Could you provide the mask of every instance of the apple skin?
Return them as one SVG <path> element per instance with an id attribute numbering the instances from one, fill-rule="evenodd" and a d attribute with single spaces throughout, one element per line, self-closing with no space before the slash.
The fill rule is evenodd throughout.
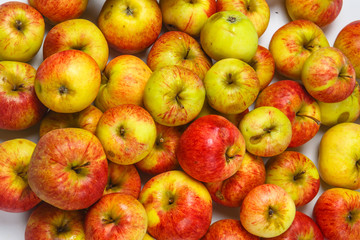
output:
<path id="1" fill-rule="evenodd" d="M 248 17 L 247 17 L 239 11 L 231 10 L 227 11 L 216 12 L 208 19 L 204 25 L 200 33 L 200 43 L 206 54 L 216 61 L 226 58 L 236 58 L 246 62 L 249 62 L 254 56 L 256 52 L 258 44 L 258 36 L 254 26 Z"/>
<path id="2" fill-rule="evenodd" d="M 45 59 L 38 68 L 35 79 L 35 92 L 41 102 L 52 111 L 63 113 L 72 113 L 82 111 L 94 101 L 98 93 L 101 81 L 101 73 L 95 60 L 87 54 L 79 50 L 66 50 L 54 54 Z"/>
<path id="3" fill-rule="evenodd" d="M 226 58 L 218 61 L 208 70 L 203 81 L 205 88 L 207 100 L 210 106 L 221 113 L 230 114 L 238 114 L 244 111 L 254 103 L 258 95 L 260 88 L 260 82 L 254 69 L 249 65 L 243 61 L 233 58 Z"/>
<path id="4" fill-rule="evenodd" d="M 156 128 L 154 120 L 148 112 L 143 108 L 137 105 L 131 104 L 124 104 L 111 108 L 104 112 L 103 116 L 100 119 L 97 127 L 96 134 L 103 146 L 107 157 L 109 160 L 118 164 L 126 165 L 133 164 L 141 160 L 151 152 L 156 139 Z"/>
<path id="5" fill-rule="evenodd" d="M 65 210 L 75 210 L 87 208 L 96 202 L 102 195 L 107 182 L 108 169 L 108 165 L 105 153 L 99 140 L 89 131 L 77 128 L 65 128 L 51 131 L 44 135 L 38 142 L 32 155 L 28 170 L 28 181 L 31 188 L 38 197 L 44 201 L 58 208 Z"/>
<path id="6" fill-rule="evenodd" d="M 206 115 L 192 122 L 185 130 L 181 136 L 179 144 L 176 150 L 176 155 L 180 165 L 183 170 L 192 177 L 203 182 L 215 182 L 224 180 L 236 173 L 240 166 L 245 154 L 245 142 L 243 137 L 238 128 L 225 118 L 218 115 Z"/>
<path id="7" fill-rule="evenodd" d="M 247 151 L 257 156 L 266 157 L 271 157 L 280 154 L 286 150 L 292 138 L 292 128 L 291 123 L 287 116 L 283 112 L 276 108 L 271 106 L 261 106 L 263 107 L 258 107 L 252 110 L 243 117 L 239 124 L 239 128 L 245 140 Z"/>
<path id="8" fill-rule="evenodd" d="M 294 220 L 292 224 L 287 231 L 280 235 L 276 237 L 272 238 L 267 238 L 267 240 L 285 240 L 302 239 L 323 240 L 324 240 L 324 237 L 320 229 L 313 219 L 308 216 L 300 211 L 296 211 L 295 219 Z"/>
<path id="9" fill-rule="evenodd" d="M 317 169 L 314 163 L 306 156 L 300 152 L 292 151 L 284 151 L 284 152 L 269 159 L 266 165 L 266 184 L 275 184 L 283 188 L 291 197 L 297 207 L 303 206 L 312 201 L 319 191 L 320 187 L 320 177 Z"/>
<path id="10" fill-rule="evenodd" d="M 284 189 L 274 184 L 264 184 L 254 188 L 248 193 L 243 202 L 240 211 L 240 219 L 241 223 L 246 230 L 252 234 L 257 236 L 266 238 L 275 237 L 285 232 L 291 225 L 295 217 L 296 209 L 294 202 Z"/>
<path id="11" fill-rule="evenodd" d="M 153 238 L 147 233 L 146 233 L 143 239 L 144 240 L 154 240 L 154 238 Z"/>
<path id="12" fill-rule="evenodd" d="M 162 14 L 159 6 L 157 0 L 116 1 L 118 0 L 106 0 L 98 16 L 97 24 L 101 31 L 102 31 L 110 46 L 121 53 L 126 54 L 134 54 L 143 51 L 153 44 L 160 34 L 162 27 Z"/>
<path id="13" fill-rule="evenodd" d="M 343 4 L 343 0 L 331 0 L 327 1 L 317 0 L 300 0 L 302 1 L 294 0 L 286 0 L 285 3 L 286 8 L 289 15 L 292 20 L 304 19 L 312 21 L 320 27 L 324 27 L 330 24 L 336 19 L 340 12 Z"/>
<path id="14" fill-rule="evenodd" d="M 37 53 L 41 47 L 45 32 L 45 24 L 43 16 L 35 9 L 27 4 L 15 1 L 10 1 L 0 5 L 0 16 L 2 16 L 2 20 L 0 23 L 0 61 L 4 60 L 26 62 L 30 61 Z"/>
<path id="15" fill-rule="evenodd" d="M 342 101 L 351 95 L 355 87 L 356 81 L 356 74 L 352 65 L 343 53 L 338 49 L 331 47 L 324 47 L 314 52 L 308 57 L 304 63 L 301 75 L 301 80 L 309 94 L 316 99 L 320 101 L 330 103 Z"/>
<path id="16" fill-rule="evenodd" d="M 108 181 L 104 191 L 104 195 L 108 194 L 115 193 L 127 194 L 132 196 L 136 199 L 138 199 L 141 189 L 141 179 L 139 174 L 137 170 L 134 165 L 122 165 L 118 164 L 108 161 Z"/>
<path id="17" fill-rule="evenodd" d="M 46 113 L 47 109 L 40 101 L 36 95 L 34 88 L 36 69 L 29 64 L 15 61 L 0 61 L 0 105 L 2 106 L 0 109 L 0 129 L 11 130 L 21 130 L 29 128 L 37 124 Z"/>
<path id="18" fill-rule="evenodd" d="M 273 35 L 269 44 L 269 50 L 274 58 L 276 71 L 280 74 L 288 78 L 295 80 L 301 80 L 301 73 L 305 60 L 315 51 L 322 47 L 329 47 L 329 43 L 322 29 L 314 23 L 308 20 L 296 20 L 288 23 L 279 28 Z"/>
<path id="19" fill-rule="evenodd" d="M 155 123 L 157 135 L 155 143 L 153 148 L 149 154 L 144 158 L 140 161 L 135 164 L 137 169 L 143 172 L 147 173 L 151 175 L 156 175 L 168 171 L 178 169 L 179 165 L 175 152 L 180 140 L 181 135 L 182 133 L 178 127 L 170 127 Z"/>
<path id="20" fill-rule="evenodd" d="M 0 210 L 8 212 L 25 212 L 35 207 L 41 201 L 31 189 L 28 183 L 27 176 L 27 172 L 31 157 L 36 145 L 36 144 L 26 139 L 17 138 L 0 143 L 0 152 L 1 156 L 0 161 L 0 176 L 1 180 L 0 185 Z"/>
<path id="21" fill-rule="evenodd" d="M 145 207 L 148 217 L 148 233 L 156 239 L 161 240 L 169 239 L 176 240 L 197 240 L 204 236 L 210 226 L 212 217 L 212 202 L 210 194 L 202 183 L 192 178 L 182 171 L 174 170 L 156 175 L 146 182 L 140 193 L 139 200 Z"/>
<path id="22" fill-rule="evenodd" d="M 333 46 L 341 51 L 349 60 L 353 66 L 356 72 L 357 78 L 359 78 L 360 76 L 360 33 L 359 35 L 360 27 L 360 20 L 355 21 L 351 22 L 341 29 L 336 38 Z"/>
<path id="23" fill-rule="evenodd" d="M 138 57 L 131 55 L 121 55 L 112 59 L 107 65 L 102 74 L 102 80 L 98 94 L 95 100 L 95 105 L 103 112 L 110 108 L 123 104 L 135 104 L 141 106 L 143 105 L 143 96 L 145 87 L 148 80 L 152 73 L 149 67 Z"/>
<path id="24" fill-rule="evenodd" d="M 197 74 L 201 78 L 199 79 L 204 79 L 206 73 L 212 65 L 212 60 L 205 54 L 197 40 L 192 37 L 184 32 L 178 31 L 169 31 L 161 35 L 155 42 L 151 48 L 147 56 L 147 64 L 153 72 L 154 71 L 168 65 L 177 65 L 191 70 Z"/>
<path id="25" fill-rule="evenodd" d="M 83 220 L 84 222 L 84 213 L 79 210 L 68 211 L 62 210 L 44 202 L 42 203 L 32 211 L 26 225 L 25 234 L 25 240 L 30 240 L 34 239 L 41 240 L 64 239 L 81 240 L 85 239 L 85 234 Z"/>
<path id="26" fill-rule="evenodd" d="M 166 66 L 154 71 L 148 80 L 145 87 L 143 99 L 144 105 L 157 123 L 167 126 L 178 126 L 187 124 L 194 119 L 200 112 L 205 100 L 205 88 L 201 79 L 192 71 L 183 67 L 174 65 L 170 66 Z"/>
<path id="27" fill-rule="evenodd" d="M 148 223 L 147 214 L 142 204 L 137 199 L 130 195 L 118 193 L 106 194 L 96 203 L 88 211 L 85 218 L 85 235 L 86 239 L 91 240 L 107 239 L 118 240 L 125 239 L 142 240 L 146 233 Z"/>
<path id="28" fill-rule="evenodd" d="M 55 24 L 71 19 L 79 18 L 83 13 L 86 9 L 88 4 L 88 0 L 28 0 L 30 6 L 34 7 L 36 9 L 44 16 L 53 24 Z"/>
<path id="29" fill-rule="evenodd" d="M 103 113 L 99 109 L 92 105 L 79 112 L 75 113 L 58 113 L 53 111 L 49 111 L 41 121 L 39 131 L 39 137 L 41 137 L 51 130 L 62 128 L 81 128 L 89 131 L 94 134 L 96 133 L 97 124 Z"/>
<path id="30" fill-rule="evenodd" d="M 310 140 L 316 135 L 320 128 L 321 122 L 321 113 L 319 105 L 315 100 L 305 89 L 300 83 L 292 80 L 281 80 L 271 84 L 261 91 L 255 103 L 255 108 L 263 106 L 272 106 L 277 108 L 283 112 L 290 120 L 292 127 L 292 138 L 288 147 L 298 147 L 304 144 Z"/>
<path id="31" fill-rule="evenodd" d="M 263 35 L 268 26 L 270 18 L 270 10 L 269 6 L 265 0 L 218 0 L 216 6 L 218 11 L 236 10 L 241 12 L 247 16 L 251 21 L 255 28 L 259 38 Z"/>
<path id="32" fill-rule="evenodd" d="M 104 36 L 100 30 L 95 24 L 88 20 L 84 19 L 72 19 L 59 23 L 50 29 L 45 38 L 43 46 L 43 59 L 45 59 L 51 55 L 58 52 L 66 50 L 73 49 L 80 50 L 90 55 L 97 63 L 101 71 L 104 69 L 108 60 L 109 52 L 109 48 L 106 40 Z"/>
<path id="33" fill-rule="evenodd" d="M 319 147 L 318 168 L 322 180 L 331 186 L 351 189 L 355 190 L 360 188 L 360 178 L 359 169 L 360 162 L 358 157 L 360 153 L 358 148 L 360 140 L 360 125 L 356 123 L 340 123 L 328 129 L 322 136 Z"/>
<path id="34" fill-rule="evenodd" d="M 326 239 L 336 239 L 341 240 L 356 239 L 360 239 L 360 192 L 342 188 L 332 188 L 325 191 L 319 198 L 315 204 L 313 211 L 313 214 L 316 222 L 324 235 Z"/>
<path id="35" fill-rule="evenodd" d="M 205 184 L 213 200 L 219 204 L 229 207 L 240 207 L 245 196 L 255 187 L 265 183 L 266 174 L 263 160 L 261 157 L 255 156 L 249 153 L 245 153 L 245 154 L 239 169 L 235 174 L 228 178 L 222 181 L 206 183 Z"/>
<path id="36" fill-rule="evenodd" d="M 181 0 L 160 0 L 159 2 L 165 27 L 170 31 L 174 30 L 184 32 L 194 37 L 199 37 L 201 29 L 209 17 L 216 12 L 216 0 L 199 0 L 195 1 Z"/>
<path id="37" fill-rule="evenodd" d="M 251 234 L 244 229 L 239 220 L 231 219 L 222 219 L 213 223 L 206 234 L 201 240 L 229 240 L 233 239 L 248 240 L 260 240 L 260 238 Z"/>

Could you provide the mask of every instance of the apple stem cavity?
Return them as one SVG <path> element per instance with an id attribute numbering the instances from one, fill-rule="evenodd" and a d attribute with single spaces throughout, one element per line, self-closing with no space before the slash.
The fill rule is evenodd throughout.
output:
<path id="1" fill-rule="evenodd" d="M 17 84 L 13 85 L 12 90 L 13 91 L 18 91 L 22 89 L 23 87 L 24 89 L 24 84 L 16 85 Z"/>
<path id="2" fill-rule="evenodd" d="M 70 230 L 69 228 L 68 221 L 64 222 L 66 223 L 63 223 L 58 227 L 56 229 L 57 234 L 60 234 L 68 232 Z"/>
<path id="3" fill-rule="evenodd" d="M 18 31 L 22 31 L 23 27 L 23 25 L 22 21 L 18 20 L 16 20 L 15 23 L 15 27 Z"/>
<path id="4" fill-rule="evenodd" d="M 296 181 L 300 179 L 302 175 L 306 173 L 307 172 L 303 170 L 303 171 L 300 172 L 296 174 L 293 178 L 294 181 Z"/>
<path id="5" fill-rule="evenodd" d="M 184 107 L 180 100 L 181 100 L 181 98 L 178 93 L 175 98 L 176 100 L 176 101 L 180 107 L 181 108 L 183 109 Z"/>
<path id="6" fill-rule="evenodd" d="M 111 216 L 106 217 L 108 218 L 103 218 L 102 221 L 104 224 L 110 224 L 118 222 L 116 221 L 118 220 L 114 218 Z"/>
<path id="7" fill-rule="evenodd" d="M 191 49 L 189 48 L 191 47 L 188 47 L 186 53 L 186 54 L 183 59 L 185 60 L 188 59 L 189 54 Z"/>
<path id="8" fill-rule="evenodd" d="M 90 165 L 90 162 L 87 162 L 81 165 L 75 166 L 74 165 L 71 169 L 77 174 L 79 174 L 81 172 L 81 168 L 85 167 Z"/>
<path id="9" fill-rule="evenodd" d="M 227 81 L 228 85 L 230 85 L 234 83 L 233 78 L 232 80 L 232 75 L 230 72 L 228 75 Z"/>

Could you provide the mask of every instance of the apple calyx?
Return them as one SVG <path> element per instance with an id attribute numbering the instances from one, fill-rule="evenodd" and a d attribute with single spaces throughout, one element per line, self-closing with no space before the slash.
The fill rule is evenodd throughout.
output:
<path id="1" fill-rule="evenodd" d="M 125 129 L 122 125 L 120 128 L 119 126 L 119 135 L 122 137 L 126 136 L 125 135 Z"/>
<path id="2" fill-rule="evenodd" d="M 235 23 L 237 20 L 237 18 L 233 16 L 229 16 L 226 21 L 230 23 Z"/>
<path id="3" fill-rule="evenodd" d="M 23 181 L 27 183 L 27 174 L 28 168 L 25 166 L 20 166 L 15 169 L 14 170 L 16 174 L 16 176 L 20 177 Z"/>
<path id="4" fill-rule="evenodd" d="M 134 10 L 132 9 L 128 6 L 127 5 L 126 11 L 125 9 L 126 15 L 131 16 L 134 14 Z"/>
<path id="5" fill-rule="evenodd" d="M 215 196 L 220 200 L 224 200 L 225 199 L 221 191 L 219 189 L 217 192 L 216 190 Z"/>
<path id="6" fill-rule="evenodd" d="M 22 31 L 24 27 L 23 22 L 20 20 L 16 20 L 14 26 L 18 31 L 22 32 Z"/>
<path id="7" fill-rule="evenodd" d="M 58 90 L 61 96 L 62 95 L 69 93 L 68 92 L 68 88 L 63 85 L 61 86 L 60 86 Z"/>
<path id="8" fill-rule="evenodd" d="M 165 141 L 165 140 L 160 134 L 156 139 L 155 144 L 157 148 L 161 148 L 163 144 Z"/>

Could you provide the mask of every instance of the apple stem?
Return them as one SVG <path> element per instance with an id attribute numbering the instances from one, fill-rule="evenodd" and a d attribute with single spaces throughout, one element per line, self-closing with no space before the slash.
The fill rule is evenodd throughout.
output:
<path id="1" fill-rule="evenodd" d="M 301 176 L 306 173 L 304 170 L 296 174 L 293 178 L 294 181 L 298 180 L 298 178 L 299 180 Z"/>
<path id="2" fill-rule="evenodd" d="M 190 51 L 190 47 L 188 47 L 187 49 L 186 56 L 185 54 L 184 59 L 187 59 Z"/>
<path id="3" fill-rule="evenodd" d="M 316 122 L 317 125 L 320 125 L 321 123 L 321 121 L 311 116 L 300 114 L 297 113 L 296 116 L 305 117 L 309 118 Z"/>
<path id="4" fill-rule="evenodd" d="M 24 87 L 24 84 L 19 84 L 21 85 L 14 85 L 12 89 L 12 91 L 17 91 Z"/>

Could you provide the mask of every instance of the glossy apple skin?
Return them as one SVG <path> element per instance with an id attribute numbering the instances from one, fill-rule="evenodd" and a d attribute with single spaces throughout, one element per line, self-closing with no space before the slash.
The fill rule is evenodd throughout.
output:
<path id="1" fill-rule="evenodd" d="M 125 1 L 110 0 L 104 3 L 98 17 L 97 24 L 107 40 L 110 46 L 121 53 L 126 54 L 131 54 L 138 53 L 146 49 L 155 42 L 161 31 L 162 27 L 162 16 L 160 8 L 156 0 L 147 0 Z"/>
<path id="2" fill-rule="evenodd" d="M 228 207 L 240 207 L 245 196 L 254 188 L 260 185 L 265 183 L 266 172 L 265 171 L 265 166 L 262 158 L 246 152 L 239 169 L 235 174 L 228 178 L 222 181 L 205 183 L 205 185 L 210 193 L 213 200 L 218 203 Z"/>
<path id="3" fill-rule="evenodd" d="M 2 106 L 0 109 L 0 129 L 13 130 L 21 130 L 29 128 L 37 124 L 46 113 L 47 109 L 40 101 L 36 95 L 34 88 L 34 84 L 36 72 L 36 69 L 29 64 L 20 62 L 10 61 L 0 61 L 0 105 Z"/>
<path id="4" fill-rule="evenodd" d="M 167 29 L 171 31 L 174 30 L 184 32 L 194 37 L 199 37 L 201 29 L 209 17 L 216 12 L 216 0 L 199 0 L 195 1 L 179 0 L 160 0 L 159 2 L 163 18 L 163 22 Z"/>
<path id="5" fill-rule="evenodd" d="M 360 239 L 360 192 L 342 188 L 332 188 L 325 191 L 319 198 L 314 206 L 313 213 L 315 220 L 322 232 L 327 239 L 337 239 L 341 240 L 356 239 Z"/>
<path id="6" fill-rule="evenodd" d="M 320 179 L 318 171 L 314 163 L 302 153 L 294 151 L 286 151 L 269 159 L 266 165 L 266 183 L 271 184 L 275 184 L 283 188 L 291 197 L 297 207 L 303 206 L 310 202 L 318 194 L 320 187 Z"/>
<path id="7" fill-rule="evenodd" d="M 49 19 L 52 24 L 54 24 L 65 21 L 71 19 L 79 18 L 83 13 L 86 9 L 89 0 L 28 0 L 29 4 L 35 8 L 43 15 L 48 19 Z"/>
<path id="8" fill-rule="evenodd" d="M 302 19 L 306 19 L 311 21 L 321 27 L 325 27 L 331 23 L 336 19 L 340 12 L 343 4 L 343 0 L 331 0 L 327 1 L 317 0 L 300 0 L 302 1 L 294 0 L 286 0 L 285 3 L 286 8 L 289 15 L 292 20 Z"/>
<path id="9" fill-rule="evenodd" d="M 107 63 L 109 54 L 109 48 L 106 40 L 104 36 L 100 30 L 95 24 L 88 20 L 84 19 L 72 19 L 57 24 L 49 30 L 45 38 L 43 46 L 43 59 L 45 59 L 51 55 L 58 52 L 71 49 L 75 49 L 80 50 L 90 55 L 97 63 L 101 71 L 104 69 Z"/>
<path id="10" fill-rule="evenodd" d="M 259 38 L 263 35 L 268 26 L 270 18 L 270 10 L 269 6 L 265 0 L 218 0 L 216 6 L 218 11 L 236 10 L 241 12 L 249 18 L 253 24 L 255 28 Z"/>
<path id="11" fill-rule="evenodd" d="M 305 60 L 315 51 L 322 47 L 329 47 L 329 43 L 322 29 L 312 22 L 308 20 L 296 20 L 288 23 L 279 28 L 273 35 L 269 44 L 269 49 L 274 59 L 277 73 L 294 80 L 301 80 L 301 73 Z"/>
<path id="12" fill-rule="evenodd" d="M 266 238 L 269 240 L 285 240 L 302 239 L 323 240 L 324 240 L 324 237 L 320 229 L 313 219 L 308 216 L 300 211 L 296 211 L 296 214 L 294 220 L 292 224 L 287 231 L 280 235 L 276 237 L 272 238 Z"/>
<path id="13" fill-rule="evenodd" d="M 44 135 L 38 142 L 30 161 L 28 172 L 28 181 L 31 188 L 40 199 L 58 208 L 65 210 L 75 210 L 87 208 L 96 202 L 102 195 L 107 182 L 108 165 L 105 153 L 99 140 L 91 132 L 78 128 L 66 128 L 54 130 Z"/>
<path id="14" fill-rule="evenodd" d="M 229 240 L 233 239 L 244 240 L 260 240 L 260 238 L 251 234 L 244 229 L 239 220 L 231 219 L 222 219 L 213 223 L 206 234 L 201 240 Z"/>
<path id="15" fill-rule="evenodd" d="M 338 49 L 331 47 L 324 47 L 312 53 L 304 63 L 301 75 L 301 80 L 309 94 L 316 99 L 320 101 L 329 103 L 342 101 L 351 95 L 356 85 L 356 74 L 352 65 L 343 53 Z"/>
<path id="16" fill-rule="evenodd" d="M 197 240 L 204 236 L 210 226 L 212 217 L 212 202 L 210 194 L 202 183 L 192 178 L 182 171 L 174 170 L 158 174 L 145 183 L 139 197 L 139 201 L 144 205 L 148 216 L 148 231 L 151 236 L 158 240 L 172 239 L 173 240 Z"/>
<path id="17" fill-rule="evenodd" d="M 44 202 L 43 202 L 32 212 L 27 222 L 25 233 L 25 240 L 29 240 L 36 239 L 41 240 L 64 239 L 81 240 L 85 239 L 84 224 L 84 213 L 79 210 L 68 211 L 62 210 Z"/>
<path id="18" fill-rule="evenodd" d="M 136 199 L 132 196 L 125 194 L 115 193 L 105 195 L 96 203 L 90 208 L 85 218 L 85 233 L 86 239 L 93 240 L 104 239 L 118 240 L 125 239 L 142 240 L 145 236 L 148 224 L 147 215 L 143 205 Z"/>
<path id="19" fill-rule="evenodd" d="M 206 115 L 196 120 L 189 125 L 180 137 L 180 141 L 176 153 L 177 158 L 182 169 L 188 174 L 194 178 L 203 182 L 212 182 L 221 181 L 230 177 L 239 169 L 245 154 L 245 142 L 243 137 L 238 128 L 225 118 L 218 115 Z"/>
<path id="20" fill-rule="evenodd" d="M 152 73 L 151 69 L 138 57 L 131 55 L 121 55 L 114 58 L 107 64 L 105 69 L 102 74 L 102 79 L 99 91 L 95 101 L 95 105 L 104 112 L 108 109 L 123 104 L 135 104 L 143 107 L 143 96 L 146 84 Z"/>
<path id="21" fill-rule="evenodd" d="M 0 61 L 4 60 L 26 62 L 30 61 L 37 53 L 40 49 L 45 32 L 45 24 L 43 16 L 35 9 L 27 4 L 16 1 L 10 1 L 0 5 L 0 15 L 2 16 L 2 20 L 0 23 Z"/>
<path id="22" fill-rule="evenodd" d="M 295 217 L 296 211 L 296 207 L 293 201 L 286 191 L 274 184 L 264 184 L 254 188 L 248 193 L 243 202 L 240 211 L 240 220 L 244 228 L 249 232 L 257 236 L 266 238 L 275 237 L 285 232 L 291 225 Z"/>
<path id="23" fill-rule="evenodd" d="M 200 78 L 200 79 L 204 79 L 205 74 L 209 70 L 212 65 L 212 60 L 205 54 L 197 40 L 184 32 L 178 31 L 169 31 L 161 35 L 155 42 L 151 48 L 148 54 L 147 59 L 147 64 L 153 72 L 154 71 L 168 65 L 177 65 L 191 70 L 195 72 Z"/>
<path id="24" fill-rule="evenodd" d="M 309 95 L 303 86 L 298 82 L 291 80 L 281 80 L 271 84 L 261 91 L 255 103 L 255 107 L 266 106 L 272 106 L 277 108 L 283 112 L 290 120 L 292 127 L 292 138 L 288 147 L 297 147 L 303 145 L 314 137 L 320 129 L 321 115 L 319 106 L 313 97 Z"/>
<path id="25" fill-rule="evenodd" d="M 0 143 L 0 176 L 1 180 L 0 185 L 0 210 L 8 212 L 24 212 L 29 210 L 36 206 L 41 201 L 31 189 L 28 183 L 28 177 L 27 172 L 31 157 L 36 145 L 36 144 L 26 139 L 17 138 Z"/>

